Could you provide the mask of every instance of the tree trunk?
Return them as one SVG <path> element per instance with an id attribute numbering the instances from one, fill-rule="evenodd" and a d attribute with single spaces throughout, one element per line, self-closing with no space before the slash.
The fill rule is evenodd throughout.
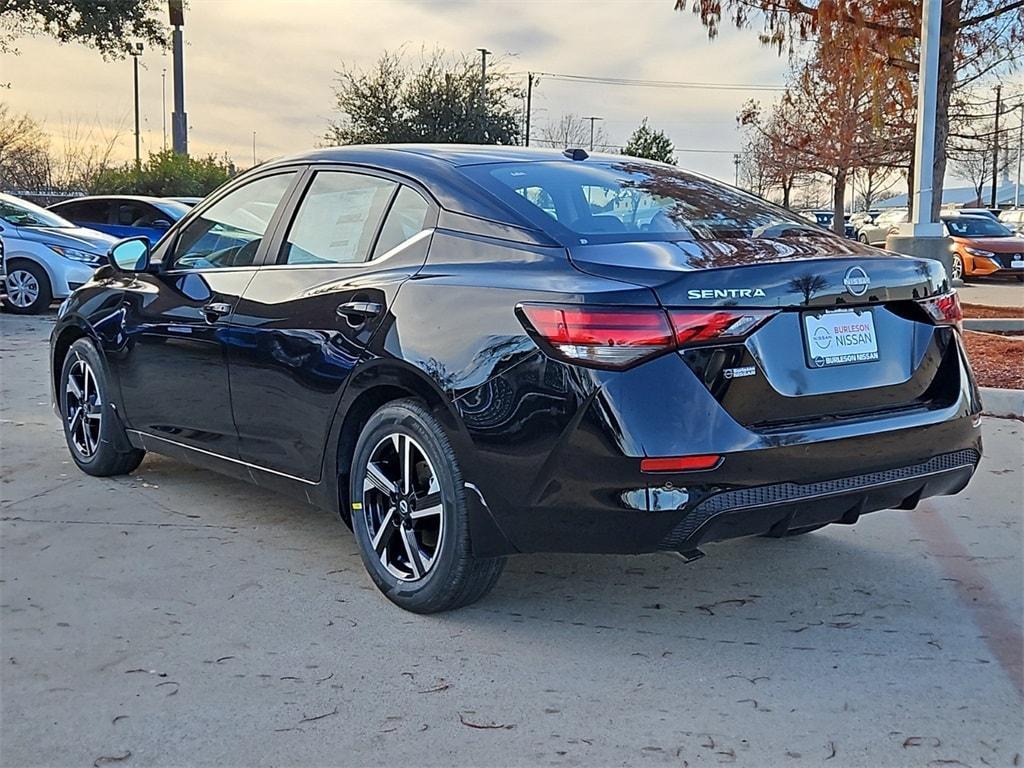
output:
<path id="1" fill-rule="evenodd" d="M 782 187 L 783 197 L 782 204 L 785 209 L 789 210 L 791 203 L 791 192 L 793 184 L 793 176 L 788 177 L 783 177 L 782 182 Z"/>
<path id="2" fill-rule="evenodd" d="M 935 145 L 933 171 L 933 190 L 931 220 L 938 222 L 942 205 L 944 178 L 947 160 L 946 147 L 949 130 L 949 108 L 952 90 L 955 80 L 955 54 L 956 40 L 960 25 L 962 0 L 947 0 L 942 5 L 942 14 L 940 34 L 935 132 Z"/>
<path id="3" fill-rule="evenodd" d="M 848 169 L 844 168 L 838 168 L 835 172 L 834 177 L 833 200 L 833 220 L 832 227 L 834 232 L 840 235 L 845 235 L 845 194 Z"/>

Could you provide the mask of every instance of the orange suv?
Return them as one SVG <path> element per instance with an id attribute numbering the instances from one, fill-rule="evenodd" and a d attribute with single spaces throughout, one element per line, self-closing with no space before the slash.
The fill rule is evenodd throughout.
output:
<path id="1" fill-rule="evenodd" d="M 952 275 L 954 279 L 966 279 L 970 277 L 1016 275 L 1017 280 L 1024 281 L 1024 238 L 990 217 L 967 215 L 942 216 L 945 232 L 952 239 L 953 260 Z"/>

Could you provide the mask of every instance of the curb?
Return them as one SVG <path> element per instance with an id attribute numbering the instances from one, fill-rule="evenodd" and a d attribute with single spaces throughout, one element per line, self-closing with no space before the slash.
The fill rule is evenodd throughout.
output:
<path id="1" fill-rule="evenodd" d="M 982 406 L 984 415 L 1007 418 L 1024 418 L 1024 390 L 981 387 Z"/>
<path id="2" fill-rule="evenodd" d="M 963 321 L 963 326 L 966 330 L 996 332 L 1019 331 L 1024 331 L 1024 318 L 965 318 Z"/>

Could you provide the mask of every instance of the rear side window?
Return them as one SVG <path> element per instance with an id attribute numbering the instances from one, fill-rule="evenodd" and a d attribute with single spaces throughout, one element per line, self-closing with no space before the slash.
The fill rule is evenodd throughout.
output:
<path id="1" fill-rule="evenodd" d="M 54 209 L 57 213 L 74 222 L 84 222 L 105 224 L 109 223 L 109 215 L 111 204 L 105 201 L 94 200 L 71 202 Z"/>
<path id="2" fill-rule="evenodd" d="M 589 160 L 581 162 L 551 161 L 485 164 L 463 167 L 462 171 L 545 231 L 584 242 L 611 242 L 648 239 L 699 240 L 733 238 L 800 236 L 831 237 L 799 214 L 792 213 L 745 192 L 669 166 L 628 160 L 610 162 Z"/>
<path id="3" fill-rule="evenodd" d="M 314 264 L 351 263 L 365 261 L 384 212 L 397 186 L 394 182 L 367 175 L 336 171 L 323 171 L 316 174 L 298 209 L 283 247 L 283 264 Z"/>
<path id="4" fill-rule="evenodd" d="M 389 210 L 373 253 L 373 258 L 379 257 L 417 234 L 424 229 L 429 209 L 428 203 L 419 193 L 408 187 L 403 185 L 399 190 Z"/>

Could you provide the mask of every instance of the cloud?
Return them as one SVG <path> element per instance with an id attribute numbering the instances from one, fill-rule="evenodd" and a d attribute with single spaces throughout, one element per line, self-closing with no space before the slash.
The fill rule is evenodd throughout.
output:
<path id="1" fill-rule="evenodd" d="M 781 83 L 786 62 L 758 44 L 755 33 L 725 29 L 713 43 L 693 15 L 673 11 L 674 0 L 590 0 L 586 2 L 513 0 L 349 0 L 345 2 L 222 0 L 189 4 L 186 22 L 186 103 L 191 127 L 190 148 L 196 152 L 227 152 L 244 165 L 251 160 L 253 130 L 257 135 L 257 155 L 262 159 L 303 150 L 316 144 L 332 115 L 334 73 L 342 62 L 367 67 L 385 50 L 405 46 L 411 52 L 438 47 L 476 57 L 475 48 L 487 46 L 508 72 L 532 71 L 667 80 Z M 680 156 L 684 166 L 732 180 L 732 152 L 740 146 L 734 115 L 749 93 L 677 90 L 570 83 L 542 77 L 535 94 L 535 126 L 568 112 L 603 116 L 610 141 L 621 145 L 644 116 L 667 131 L 678 147 L 725 149 L 721 155 L 694 153 Z M 132 110 L 131 62 L 105 62 L 92 50 L 41 38 L 19 41 L 20 57 L 4 56 L 4 79 L 13 83 L 3 98 L 15 109 L 29 111 L 55 128 L 74 120 L 122 123 Z M 141 79 L 144 147 L 156 149 L 162 145 L 161 74 L 165 67 L 168 111 L 171 106 L 170 57 L 158 51 L 146 51 Z M 130 133 L 122 132 L 121 156 L 130 157 L 133 146 Z"/>

